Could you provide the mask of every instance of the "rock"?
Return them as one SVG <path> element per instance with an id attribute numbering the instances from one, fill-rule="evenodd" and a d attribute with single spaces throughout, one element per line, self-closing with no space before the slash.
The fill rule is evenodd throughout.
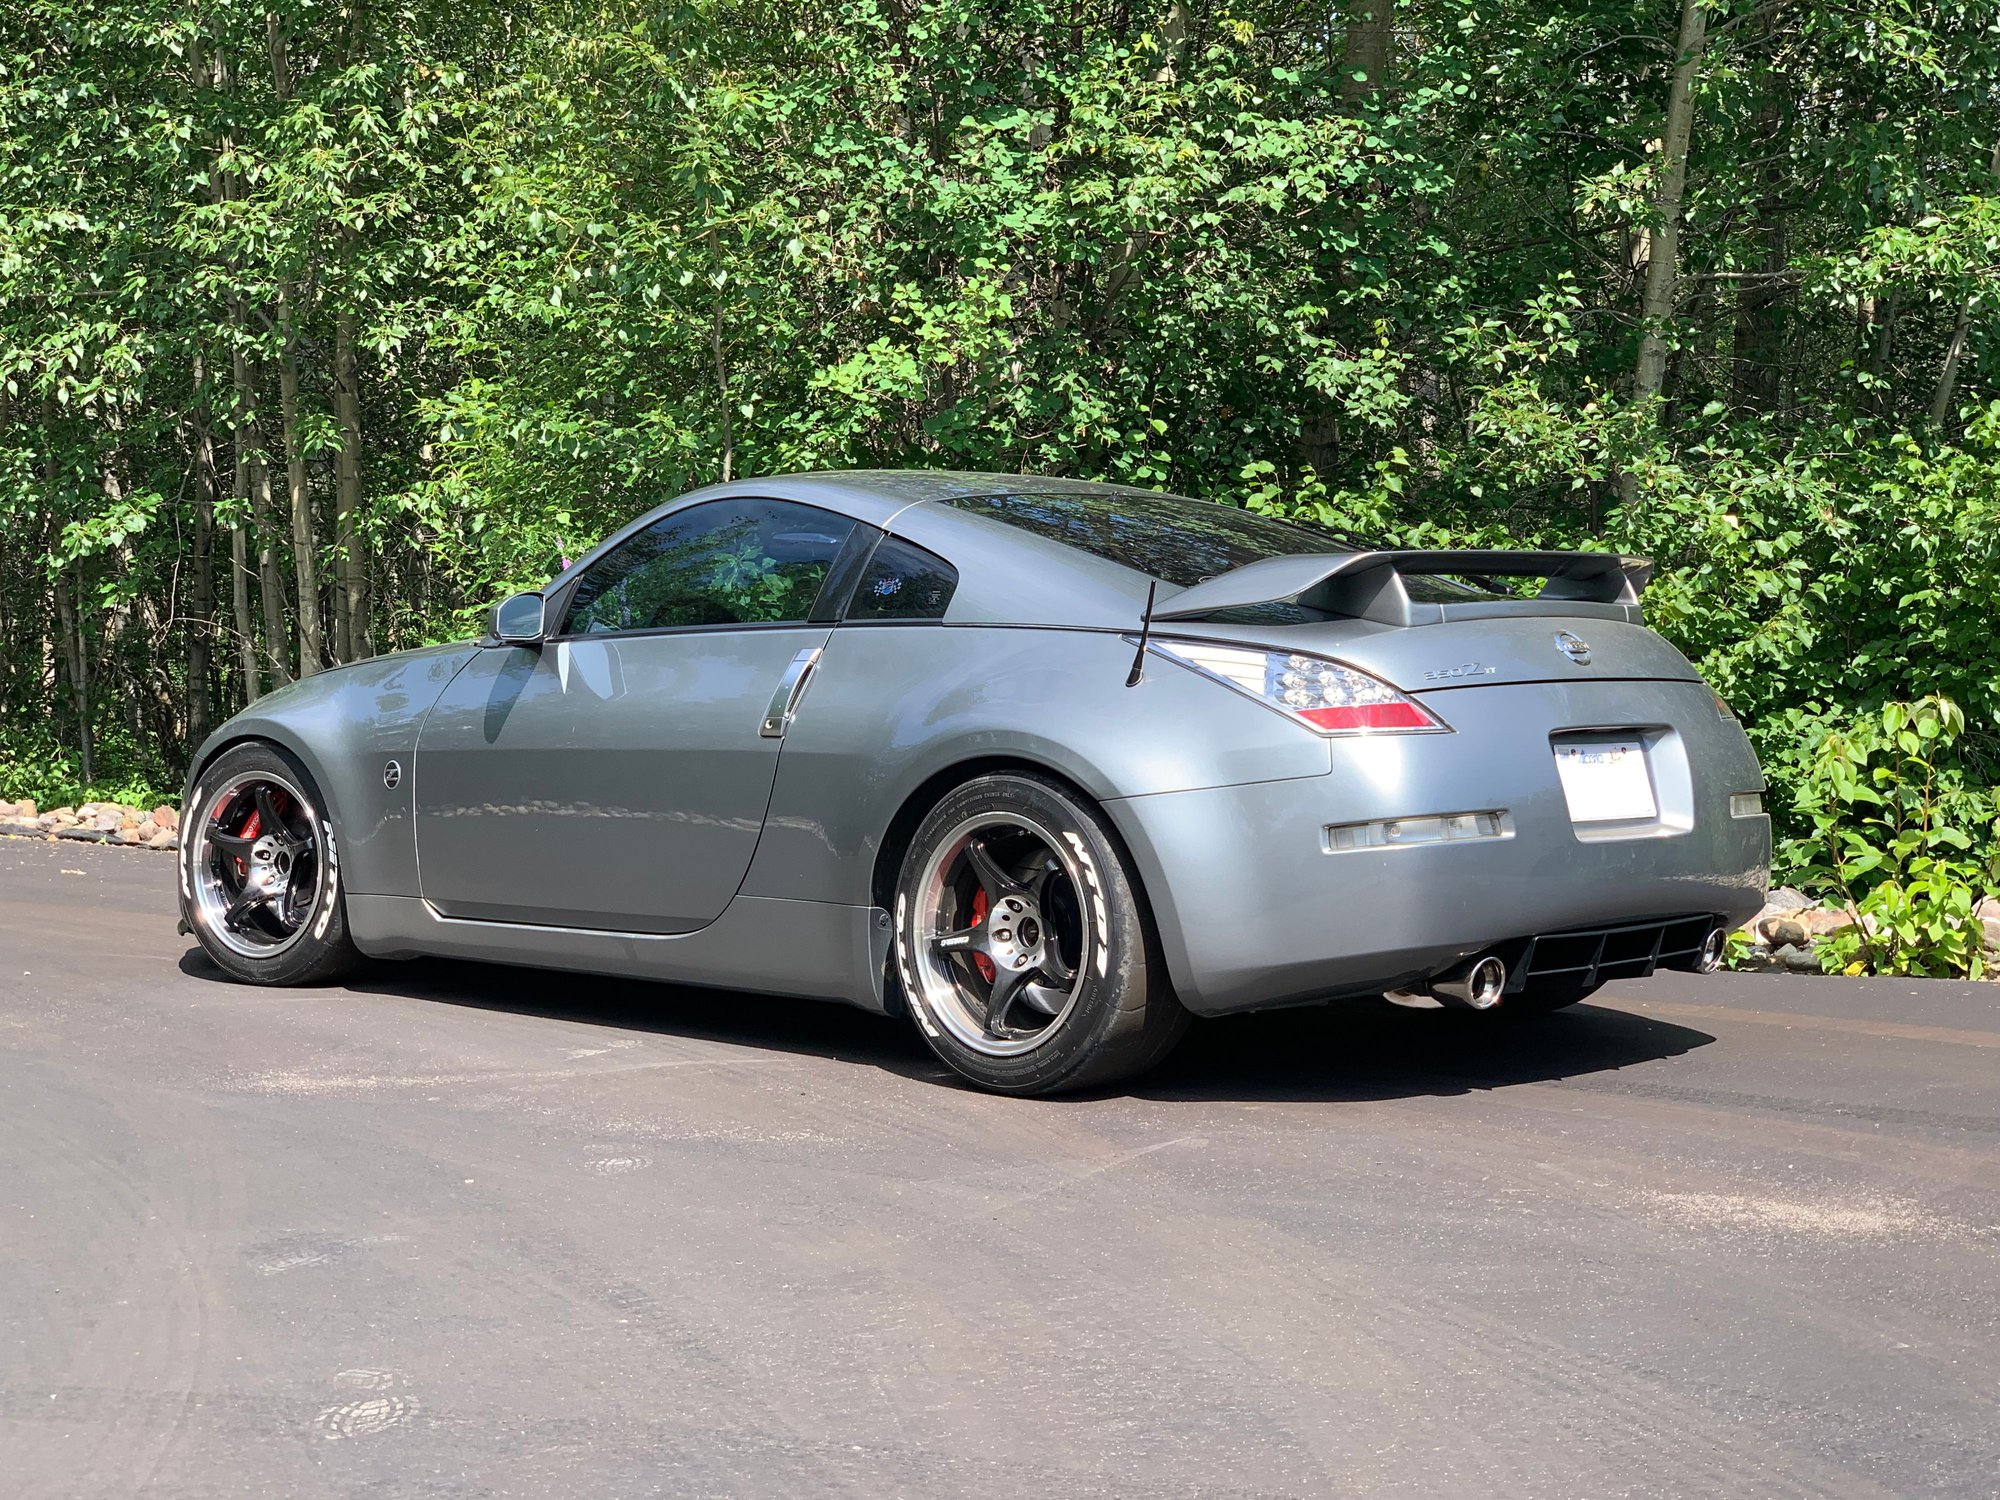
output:
<path id="1" fill-rule="evenodd" d="M 1989 952 L 2000 952 L 2000 916 L 1980 916 L 1979 920 L 1983 935 L 1983 946 Z"/>
<path id="2" fill-rule="evenodd" d="M 1815 955 L 1803 947 L 1789 944 L 1774 949 L 1772 957 L 1789 971 L 1820 973 L 1823 968 Z"/>
<path id="3" fill-rule="evenodd" d="M 1776 960 L 1769 949 L 1760 944 L 1754 944 L 1740 955 L 1735 964 L 1737 971 L 1748 972 L 1772 973 L 1781 971 L 1782 967 Z"/>
<path id="4" fill-rule="evenodd" d="M 133 834 L 139 841 L 144 842 L 152 837 L 154 833 L 158 831 L 158 826 L 152 817 L 149 815 L 134 826 Z"/>
<path id="5" fill-rule="evenodd" d="M 0 834 L 20 836 L 41 836 L 44 831 L 38 821 L 14 817 L 0 819 Z"/>
<path id="6" fill-rule="evenodd" d="M 176 849 L 178 844 L 177 833 L 172 829 L 160 829 L 145 840 L 146 847 L 154 849 Z"/>
<path id="7" fill-rule="evenodd" d="M 160 828 L 172 830 L 178 828 L 178 811 L 171 806 L 163 805 L 153 810 L 152 821 Z"/>
<path id="8" fill-rule="evenodd" d="M 1766 901 L 1766 909 L 1786 913 L 1798 911 L 1812 907 L 1815 903 L 1801 892 L 1789 887 L 1781 887 L 1769 892 Z"/>
<path id="9" fill-rule="evenodd" d="M 67 806 L 63 806 L 51 810 L 46 816 L 68 819 L 74 821 L 78 820 L 78 814 L 75 808 Z"/>
<path id="10" fill-rule="evenodd" d="M 1810 937 L 1823 936 L 1853 925 L 1856 919 L 1852 911 L 1826 907 L 1816 907 L 1795 913 L 1794 919 Z"/>
<path id="11" fill-rule="evenodd" d="M 1810 943 L 1810 936 L 1806 927 L 1793 917 L 1785 915 L 1774 915 L 1759 919 L 1757 924 L 1759 937 L 1775 952 L 1788 948 L 1804 948 Z"/>
<path id="12" fill-rule="evenodd" d="M 18 817 L 25 820 L 31 820 L 37 817 L 37 805 L 32 798 L 19 801 L 15 807 L 15 812 Z"/>

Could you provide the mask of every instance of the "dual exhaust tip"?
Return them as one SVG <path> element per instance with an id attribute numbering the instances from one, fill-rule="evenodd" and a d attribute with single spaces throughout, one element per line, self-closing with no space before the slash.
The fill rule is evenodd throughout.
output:
<path id="1" fill-rule="evenodd" d="M 1499 1005 L 1504 997 L 1509 971 L 1501 959 L 1489 954 L 1444 977 L 1431 982 L 1429 989 L 1436 998 L 1448 1005 L 1476 1010 L 1489 1010 Z"/>
<path id="2" fill-rule="evenodd" d="M 1447 1006 L 1482 1011 L 1496 1008 L 1505 997 L 1509 975 L 1508 967 L 1501 958 L 1488 954 L 1429 982 L 1422 991 Z M 1693 965 L 1695 972 L 1706 974 L 1720 970 L 1726 956 L 1728 936 L 1727 928 L 1717 926 L 1706 933 Z"/>

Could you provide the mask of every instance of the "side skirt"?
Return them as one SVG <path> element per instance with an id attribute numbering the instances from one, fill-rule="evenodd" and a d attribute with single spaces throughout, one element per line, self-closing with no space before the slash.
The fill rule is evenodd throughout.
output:
<path id="1" fill-rule="evenodd" d="M 437 956 L 838 1001 L 882 1014 L 891 1010 L 883 990 L 890 935 L 888 916 L 877 908 L 739 895 L 716 921 L 690 934 L 641 934 L 443 917 L 422 897 L 347 895 L 348 928 L 362 953 L 385 960 Z"/>

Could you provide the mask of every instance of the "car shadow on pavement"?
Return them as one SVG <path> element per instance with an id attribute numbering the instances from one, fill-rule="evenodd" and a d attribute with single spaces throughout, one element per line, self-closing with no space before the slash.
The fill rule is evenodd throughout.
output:
<path id="1" fill-rule="evenodd" d="M 1129 1086 L 1131 1094 L 1161 1100 L 1363 1101 L 1470 1093 L 1612 1071 L 1683 1054 L 1717 1040 L 1710 1033 L 1620 1008 L 1614 1000 L 1538 1015 L 1407 1009 L 1372 999 L 1199 1022 L 1160 1068 Z"/>
<path id="2" fill-rule="evenodd" d="M 1541 1016 L 1403 1009 L 1381 1001 L 1364 1000 L 1196 1022 L 1175 1052 L 1154 1072 L 1121 1086 L 1071 1097 L 1087 1099 L 1126 1095 L 1164 1101 L 1359 1101 L 1461 1094 L 1616 1070 L 1689 1052 L 1716 1040 L 1705 1032 L 1619 1008 L 1614 1000 Z M 910 1023 L 835 1003 L 441 959 L 371 964 L 337 989 L 716 1042 L 730 1046 L 826 1058 L 949 1085 L 959 1082 L 930 1053 Z M 179 966 L 192 977 L 221 980 L 224 976 L 197 947 L 189 949 Z"/>

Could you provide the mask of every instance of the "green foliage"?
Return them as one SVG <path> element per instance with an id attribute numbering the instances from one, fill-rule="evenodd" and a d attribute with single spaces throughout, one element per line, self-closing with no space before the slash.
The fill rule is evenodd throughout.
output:
<path id="1" fill-rule="evenodd" d="M 1118 479 L 1316 519 L 1395 543 L 1615 547 L 1658 559 L 1648 614 L 1737 707 L 1773 782 L 1782 878 L 1798 879 L 1820 845 L 1804 804 L 1827 728 L 1932 694 L 1965 708 L 1950 764 L 1969 793 L 1999 782 L 2000 644 L 1987 617 L 2000 588 L 2000 0 L 1865 0 L 1843 8 L 1716 0 L 1699 66 L 1663 400 L 1632 399 L 1643 281 L 1662 234 L 1660 159 L 1679 8 L 1672 0 L 1402 0 L 1378 76 L 1358 80 L 1345 56 L 1356 9 L 1256 0 L 1221 7 L 1101 0 L 705 0 L 353 5 L 327 0 L 22 0 L 0 50 L 0 741 L 25 766 L 94 735 L 104 765 L 178 768 L 211 725 L 303 663 L 311 623 L 339 657 L 466 634 L 492 599 L 539 583 L 639 508 L 723 476 L 841 465 L 929 465 Z M 749 568 L 744 608 L 774 608 L 779 577 Z"/>
<path id="2" fill-rule="evenodd" d="M 1812 747 L 1812 760 L 1794 795 L 1797 810 L 1811 831 L 1790 854 L 1811 888 L 1834 899 L 1857 920 L 1822 941 L 1823 962 L 1829 971 L 1978 978 L 1982 968 L 1982 930 L 1973 909 L 2000 872 L 1993 792 L 1969 784 L 1956 755 L 1967 726 L 1962 709 L 1947 698 L 1929 697 L 1911 703 L 1893 702 L 1845 727 L 1824 729 Z"/>
<path id="3" fill-rule="evenodd" d="M 179 803 L 180 789 L 177 779 L 158 761 L 152 747 L 113 742 L 101 746 L 94 776 L 87 783 L 83 778 L 75 749 L 59 745 L 45 733 L 37 734 L 10 734 L 0 741 L 0 800 L 34 799 L 41 811 L 93 801 L 106 801 L 144 808 Z"/>

